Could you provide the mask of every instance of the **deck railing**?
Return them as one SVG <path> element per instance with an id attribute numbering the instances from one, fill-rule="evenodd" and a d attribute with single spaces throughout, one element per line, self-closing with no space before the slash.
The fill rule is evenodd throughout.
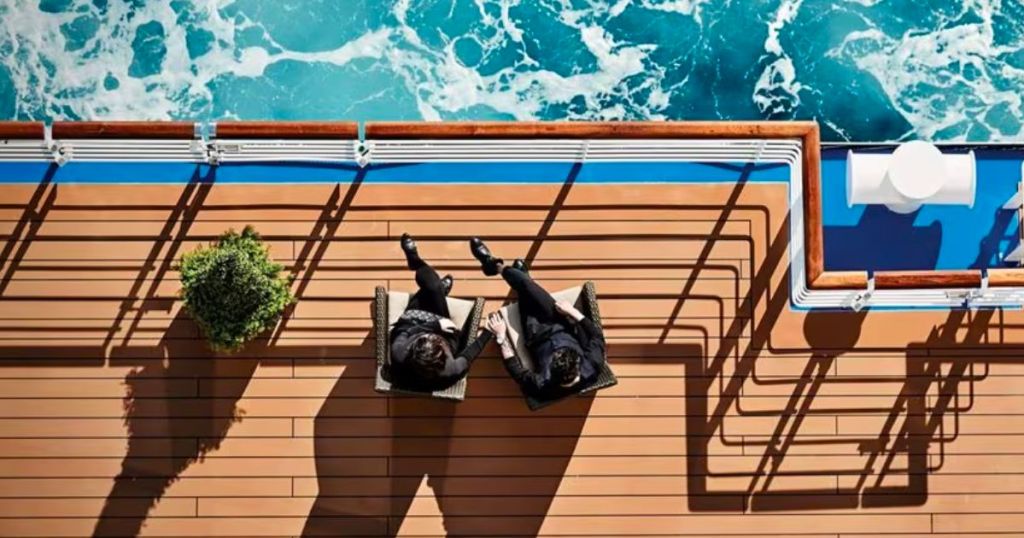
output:
<path id="1" fill-rule="evenodd" d="M 906 302 L 927 305 L 952 305 L 975 290 L 989 287 L 997 292 L 989 302 L 1002 304 L 1024 298 L 1024 269 L 925 271 L 825 271 L 824 259 L 819 126 L 813 122 L 370 122 L 365 125 L 362 138 L 355 122 L 231 122 L 208 124 L 188 122 L 56 122 L 49 126 L 36 122 L 0 122 L 0 139 L 8 140 L 4 159 L 46 159 L 61 150 L 52 141 L 68 144 L 77 160 L 145 160 L 157 157 L 169 160 L 220 162 L 293 161 L 331 159 L 365 164 L 369 157 L 381 162 L 408 162 L 429 158 L 461 161 L 492 160 L 497 156 L 512 160 L 648 160 L 669 157 L 697 160 L 736 159 L 788 161 L 794 169 L 791 202 L 803 212 L 792 220 L 794 302 L 811 306 L 841 306 L 852 301 L 851 294 L 878 289 L 877 298 L 885 297 L 888 289 L 901 292 L 889 295 L 890 303 Z M 800 149 L 794 154 L 791 147 L 769 146 L 766 141 L 797 141 Z M 26 143 L 45 139 L 48 144 Z M 196 141 L 217 141 L 207 146 Z M 296 141 L 289 145 L 271 141 Z"/>

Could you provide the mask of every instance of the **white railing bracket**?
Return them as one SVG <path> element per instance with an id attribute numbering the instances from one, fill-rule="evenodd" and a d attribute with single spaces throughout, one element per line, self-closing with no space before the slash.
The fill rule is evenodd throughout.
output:
<path id="1" fill-rule="evenodd" d="M 372 143 L 358 140 L 354 140 L 354 151 L 356 163 L 360 168 L 364 168 L 370 164 L 372 159 Z"/>
<path id="2" fill-rule="evenodd" d="M 850 296 L 847 301 L 847 306 L 855 312 L 859 312 L 864 308 L 869 305 L 872 297 L 875 291 L 875 280 L 874 275 L 869 275 L 866 289 L 855 293 Z"/>
<path id="3" fill-rule="evenodd" d="M 754 164 L 759 164 L 765 149 L 768 143 L 768 139 L 762 139 L 759 143 L 754 159 Z"/>
<path id="4" fill-rule="evenodd" d="M 989 277 L 987 271 L 983 271 L 981 277 L 981 286 L 977 289 L 968 290 L 964 299 L 964 306 L 969 307 L 978 300 L 987 299 L 989 295 Z"/>
<path id="5" fill-rule="evenodd" d="M 44 144 L 53 161 L 58 167 L 62 167 L 73 158 L 73 152 L 72 147 L 68 144 L 53 139 L 52 134 L 52 127 L 49 123 L 44 126 Z"/>

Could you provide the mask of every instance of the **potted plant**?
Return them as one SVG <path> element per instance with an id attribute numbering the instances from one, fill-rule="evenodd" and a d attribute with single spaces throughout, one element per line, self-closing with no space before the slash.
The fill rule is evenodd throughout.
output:
<path id="1" fill-rule="evenodd" d="M 256 337 L 275 326 L 286 307 L 295 301 L 290 289 L 292 278 L 279 275 L 284 267 L 272 261 L 269 256 L 268 248 L 250 225 L 240 233 L 230 229 L 208 247 L 201 247 L 183 255 L 179 266 L 184 307 L 199 326 L 214 351 L 234 352 Z"/>

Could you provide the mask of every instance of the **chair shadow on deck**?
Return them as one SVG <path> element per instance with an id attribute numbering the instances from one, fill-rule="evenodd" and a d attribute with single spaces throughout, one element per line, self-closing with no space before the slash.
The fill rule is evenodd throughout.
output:
<path id="1" fill-rule="evenodd" d="M 318 491 L 302 536 L 374 535 L 394 536 L 400 533 L 475 536 L 497 533 L 520 536 L 537 535 L 572 456 L 592 402 L 592 397 L 573 399 L 548 412 L 531 415 L 508 379 L 473 379 L 467 401 L 460 403 L 392 395 L 381 399 L 388 407 L 387 418 L 359 418 L 366 413 L 364 400 L 351 397 L 351 383 L 365 383 L 366 379 L 348 380 L 342 375 L 313 422 Z M 494 398 L 473 389 L 481 384 L 508 384 L 505 398 Z M 440 522 L 431 517 L 440 512 Z"/>

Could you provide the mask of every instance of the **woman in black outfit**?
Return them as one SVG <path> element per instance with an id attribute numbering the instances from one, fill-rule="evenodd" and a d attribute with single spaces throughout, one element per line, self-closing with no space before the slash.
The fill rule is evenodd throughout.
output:
<path id="1" fill-rule="evenodd" d="M 451 319 L 446 300 L 453 285 L 453 278 L 450 274 L 442 278 L 420 257 L 415 241 L 408 233 L 401 236 L 401 247 L 406 257 L 409 269 L 415 271 L 415 277 L 419 290 L 411 297 L 407 307 L 396 323 L 391 333 L 391 354 L 389 371 L 392 383 L 407 390 L 430 391 L 443 390 L 451 386 L 467 374 L 470 366 L 490 339 L 490 334 L 486 332 L 464 349 L 457 350 L 460 338 L 459 329 Z"/>
<path id="2" fill-rule="evenodd" d="M 526 368 L 515 356 L 514 348 L 507 338 L 506 326 L 500 314 L 490 314 L 486 327 L 495 337 L 505 360 L 506 369 L 528 394 L 540 398 L 553 398 L 570 393 L 575 393 L 596 381 L 605 358 L 605 342 L 602 330 L 567 301 L 557 301 L 531 278 L 523 260 L 518 258 L 511 266 L 505 266 L 502 259 L 494 257 L 484 243 L 477 237 L 470 240 L 470 251 L 481 263 L 484 274 L 488 276 L 500 275 L 518 295 L 520 312 L 522 316 L 526 345 L 536 363 L 533 371 Z"/>

